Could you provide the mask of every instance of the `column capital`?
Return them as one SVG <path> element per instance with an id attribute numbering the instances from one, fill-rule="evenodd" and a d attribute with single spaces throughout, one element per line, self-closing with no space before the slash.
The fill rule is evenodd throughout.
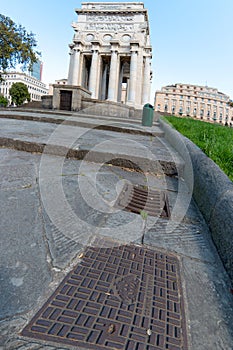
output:
<path id="1" fill-rule="evenodd" d="M 92 46 L 91 50 L 94 54 L 94 52 L 99 52 L 99 50 L 100 42 L 96 40 L 97 41 L 91 41 Z"/>
<path id="2" fill-rule="evenodd" d="M 117 51 L 119 46 L 119 41 L 117 40 L 112 40 L 110 41 L 111 47 L 111 51 Z"/>
<path id="3" fill-rule="evenodd" d="M 138 52 L 139 46 L 139 42 L 135 41 L 132 41 L 130 42 L 131 50 L 129 51 L 134 52 Z"/>
<path id="4" fill-rule="evenodd" d="M 70 53 L 69 54 L 71 55 L 76 52 L 82 52 L 83 46 L 82 44 L 74 45 L 76 44 L 71 44 L 69 45 L 70 49 Z"/>
<path id="5" fill-rule="evenodd" d="M 144 49 L 145 52 L 148 53 L 152 54 L 152 46 L 145 46 Z"/>
<path id="6" fill-rule="evenodd" d="M 82 40 L 80 38 L 74 37 L 73 42 L 75 42 L 73 43 L 77 45 L 82 44 L 80 45 L 84 46 L 84 44 Z"/>

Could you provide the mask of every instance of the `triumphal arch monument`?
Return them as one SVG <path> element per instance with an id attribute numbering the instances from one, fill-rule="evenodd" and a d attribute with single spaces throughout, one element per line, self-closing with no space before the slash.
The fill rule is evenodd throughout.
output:
<path id="1" fill-rule="evenodd" d="M 75 9 L 78 16 L 77 22 L 71 23 L 74 30 L 73 42 L 70 45 L 70 59 L 68 77 L 68 86 L 79 86 L 89 91 L 92 99 L 122 103 L 136 108 L 140 108 L 150 100 L 150 91 L 152 75 L 151 68 L 152 49 L 150 43 L 150 37 L 148 13 L 141 2 L 90 2 L 82 3 L 81 9 Z"/>

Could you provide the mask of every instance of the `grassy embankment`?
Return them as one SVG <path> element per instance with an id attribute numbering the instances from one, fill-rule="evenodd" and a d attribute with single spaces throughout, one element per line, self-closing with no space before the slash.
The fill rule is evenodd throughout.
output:
<path id="1" fill-rule="evenodd" d="M 202 149 L 202 151 L 218 165 L 233 182 L 233 128 L 231 128 L 215 124 L 212 124 L 205 122 L 188 118 L 182 118 L 170 116 L 166 116 L 165 118 L 168 122 L 172 124 L 175 129 L 188 138 L 198 146 Z"/>

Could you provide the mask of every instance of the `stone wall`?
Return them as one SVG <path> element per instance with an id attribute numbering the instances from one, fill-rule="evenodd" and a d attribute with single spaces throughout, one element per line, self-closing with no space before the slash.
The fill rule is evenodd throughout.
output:
<path id="1" fill-rule="evenodd" d="M 214 162 L 203 153 L 200 148 L 193 144 L 190 140 L 183 136 L 164 121 L 160 120 L 160 124 L 165 133 L 165 137 L 183 158 L 185 162 L 184 178 L 193 194 L 193 196 L 209 227 L 212 237 L 222 261 L 233 283 L 233 231 L 232 227 L 233 219 L 233 183 Z"/>
<path id="2" fill-rule="evenodd" d="M 47 109 L 52 109 L 53 103 L 53 96 L 51 95 L 44 95 L 46 96 L 42 96 L 41 100 L 42 100 L 41 104 L 42 108 Z"/>
<path id="3" fill-rule="evenodd" d="M 104 101 L 90 98 L 91 92 L 79 86 L 74 86 L 55 84 L 53 87 L 53 95 L 47 95 L 42 97 L 42 108 L 47 109 L 60 110 L 60 93 L 65 90 L 72 92 L 72 98 L 71 111 L 79 111 L 80 113 L 92 115 L 99 116 L 120 117 L 125 119 L 130 118 L 142 119 L 142 110 L 131 107 L 124 104 L 110 101 Z"/>
<path id="4" fill-rule="evenodd" d="M 130 112 L 131 108 L 130 107 L 123 104 L 111 102 L 112 101 L 106 101 L 96 100 L 89 98 L 83 98 L 82 103 L 82 108 L 81 112 L 87 114 L 93 115 L 104 116 L 128 118 L 130 117 Z"/>

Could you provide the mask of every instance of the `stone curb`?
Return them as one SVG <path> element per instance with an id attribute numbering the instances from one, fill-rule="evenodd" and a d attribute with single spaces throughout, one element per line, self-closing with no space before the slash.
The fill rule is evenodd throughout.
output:
<path id="1" fill-rule="evenodd" d="M 160 126 L 165 133 L 165 137 L 185 161 L 184 174 L 184 178 L 191 192 L 193 190 L 193 196 L 208 225 L 211 232 L 212 238 L 217 248 L 219 254 L 229 275 L 232 282 L 233 283 L 233 210 L 233 183 L 216 164 L 201 151 L 201 149 L 194 144 L 188 139 L 182 135 L 168 124 L 160 119 Z"/>

